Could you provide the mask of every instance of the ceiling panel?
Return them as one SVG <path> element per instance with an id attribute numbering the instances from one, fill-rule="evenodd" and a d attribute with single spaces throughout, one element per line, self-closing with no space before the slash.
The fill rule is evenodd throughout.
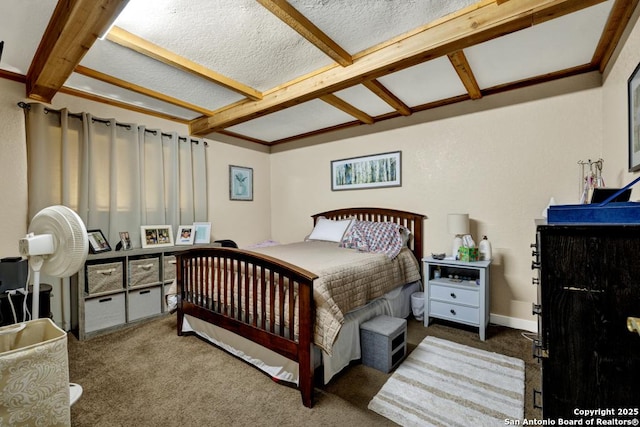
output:
<path id="1" fill-rule="evenodd" d="M 56 0 L 3 0 L 0 4 L 0 41 L 5 41 L 0 68 L 9 71 L 25 75 L 28 71 L 32 58 L 36 51 L 57 2 Z"/>
<path id="2" fill-rule="evenodd" d="M 364 86 L 360 85 L 357 85 L 341 91 L 335 92 L 335 95 L 362 111 L 373 117 L 381 115 L 395 111 L 396 110 Z"/>
<path id="3" fill-rule="evenodd" d="M 338 125 L 356 120 L 353 117 L 339 110 L 320 100 L 313 100 L 299 105 L 227 128 L 229 131 L 241 134 L 252 138 L 270 142 L 321 129 Z"/>
<path id="4" fill-rule="evenodd" d="M 79 74 L 73 73 L 64 86 L 79 90 L 92 94 L 122 102 L 135 106 L 164 113 L 185 120 L 193 120 L 201 114 L 164 102 L 110 84 L 95 80 Z"/>
<path id="5" fill-rule="evenodd" d="M 182 71 L 106 40 L 98 40 L 92 48 L 81 61 L 81 65 L 94 69 L 128 82 L 136 84 L 210 110 L 215 110 L 229 104 L 242 100 L 243 96 L 217 85 L 213 85 L 207 80 Z"/>
<path id="6" fill-rule="evenodd" d="M 467 93 L 465 88 L 447 57 L 441 57 L 377 79 L 390 90 L 406 104 L 412 107 L 465 94 Z"/>
<path id="7" fill-rule="evenodd" d="M 518 32 L 465 49 L 465 54 L 470 64 L 480 88 L 487 88 L 589 63 L 591 60 L 605 24 L 614 2 L 610 0 L 604 3 L 541 24 Z"/>
<path id="8" fill-rule="evenodd" d="M 160 0 L 151 2 L 147 0 L 131 0 L 116 22 L 117 26 L 237 81 L 261 91 L 268 90 L 333 63 L 327 56 L 254 0 Z"/>

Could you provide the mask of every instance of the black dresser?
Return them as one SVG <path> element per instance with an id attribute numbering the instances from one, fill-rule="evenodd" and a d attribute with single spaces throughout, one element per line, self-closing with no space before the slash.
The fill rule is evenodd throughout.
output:
<path id="1" fill-rule="evenodd" d="M 52 286 L 48 284 L 40 284 L 39 305 L 39 318 L 44 318 L 51 317 L 50 306 L 50 302 Z M 0 327 L 14 323 L 14 318 L 9 299 L 9 295 L 3 292 L 0 296 Z M 19 323 L 23 320 L 23 306 L 24 298 L 23 294 L 17 294 L 10 297 Z M 30 312 L 32 309 L 32 294 L 30 291 L 27 297 L 27 308 Z M 29 286 L 29 290 L 31 291 L 32 286 Z"/>
<path id="2" fill-rule="evenodd" d="M 538 304 L 533 309 L 538 315 L 539 338 L 534 343 L 534 356 L 540 358 L 542 365 L 542 414 L 545 419 L 573 419 L 588 418 L 578 411 L 593 409 L 599 411 L 597 418 L 639 419 L 637 412 L 640 405 L 640 336 L 637 332 L 630 332 L 627 327 L 627 317 L 640 317 L 640 226 L 540 225 L 537 229 L 533 268 L 538 271 L 534 281 L 538 286 Z M 614 413 L 604 414 L 602 410 L 610 410 Z"/>

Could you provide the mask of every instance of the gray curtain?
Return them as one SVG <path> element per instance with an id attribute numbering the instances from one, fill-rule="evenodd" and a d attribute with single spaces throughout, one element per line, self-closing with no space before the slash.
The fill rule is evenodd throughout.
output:
<path id="1" fill-rule="evenodd" d="M 76 210 L 89 229 L 101 229 L 113 247 L 119 242 L 119 232 L 128 231 L 134 248 L 141 247 L 140 225 L 171 225 L 175 233 L 179 226 L 208 221 L 206 147 L 204 140 L 148 129 L 141 125 L 120 123 L 115 121 L 96 118 L 89 113 L 71 114 L 65 109 L 52 110 L 39 103 L 32 103 L 26 108 L 29 202 L 29 219 L 46 206 L 62 204 Z"/>

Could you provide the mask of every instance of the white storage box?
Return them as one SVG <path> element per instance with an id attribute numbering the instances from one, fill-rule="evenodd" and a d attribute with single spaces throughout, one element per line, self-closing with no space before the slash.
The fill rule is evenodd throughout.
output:
<path id="1" fill-rule="evenodd" d="M 20 324 L 11 325 L 0 328 L 0 425 L 23 426 L 45 425 L 50 426 L 70 426 L 70 409 L 69 376 L 66 333 L 47 318 L 42 318 Z"/>
<path id="2" fill-rule="evenodd" d="M 88 299 L 85 300 L 85 332 L 88 333 L 94 331 L 108 328 L 126 323 L 125 298 L 124 291 L 123 293 L 114 294 L 107 296 Z"/>
<path id="3" fill-rule="evenodd" d="M 162 304 L 161 287 L 159 286 L 135 290 L 129 292 L 128 318 L 129 322 L 139 319 L 155 315 L 160 314 L 162 310 Z"/>
<path id="4" fill-rule="evenodd" d="M 360 325 L 362 361 L 364 365 L 372 367 L 386 373 L 397 367 L 404 358 L 406 354 L 406 336 L 407 324 L 406 320 L 383 315 L 381 315 Z"/>

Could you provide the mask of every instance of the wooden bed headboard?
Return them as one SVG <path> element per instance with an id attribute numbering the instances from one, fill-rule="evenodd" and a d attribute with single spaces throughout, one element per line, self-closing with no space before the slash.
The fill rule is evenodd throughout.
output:
<path id="1" fill-rule="evenodd" d="M 423 259 L 423 223 L 426 216 L 424 215 L 399 210 L 380 208 L 357 207 L 355 208 L 346 208 L 333 210 L 315 214 L 312 217 L 315 225 L 317 221 L 318 217 L 322 216 L 328 219 L 339 220 L 337 219 L 355 218 L 362 221 L 391 222 L 399 224 L 405 227 L 411 231 L 413 238 L 409 243 L 409 247 L 412 251 L 419 262 Z"/>

